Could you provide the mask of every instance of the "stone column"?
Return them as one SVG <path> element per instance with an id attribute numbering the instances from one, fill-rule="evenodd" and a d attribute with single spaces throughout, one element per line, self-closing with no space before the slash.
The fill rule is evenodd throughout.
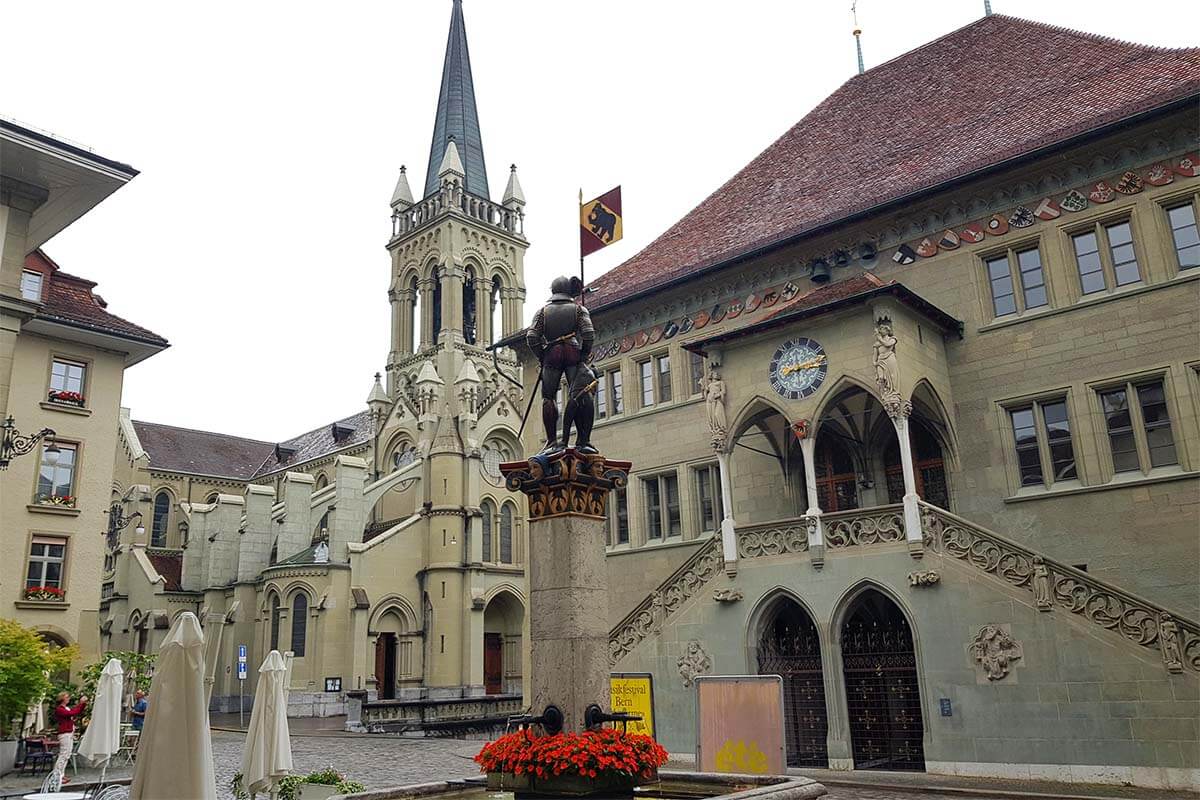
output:
<path id="1" fill-rule="evenodd" d="M 721 532 L 723 555 L 727 574 L 732 575 L 736 574 L 738 558 L 736 536 L 733 513 L 733 496 L 731 480 L 729 453 L 724 450 L 717 451 L 719 469 L 723 516 L 721 523 Z"/>
<path id="2" fill-rule="evenodd" d="M 894 408 L 888 408 L 889 414 L 897 433 L 905 490 L 903 501 L 905 537 L 911 555 L 915 558 L 921 558 L 923 554 L 923 539 L 920 516 L 919 496 L 917 492 L 908 426 L 911 405 L 906 402 Z"/>
<path id="3" fill-rule="evenodd" d="M 824 544 L 822 514 L 819 503 L 816 480 L 815 453 L 816 436 L 806 436 L 799 439 L 804 463 L 807 499 L 806 522 L 810 557 L 814 567 L 819 568 L 823 565 Z"/>
<path id="4" fill-rule="evenodd" d="M 605 508 L 610 490 L 626 484 L 631 461 L 611 461 L 600 455 L 581 455 L 570 449 L 556 455 L 500 465 L 510 490 L 525 493 L 529 506 L 529 613 L 531 649 L 530 700 L 533 714 L 542 715 L 551 704 L 562 711 L 564 731 L 583 731 L 585 709 L 594 703 L 607 713 L 609 706 L 609 635 Z"/>
<path id="5" fill-rule="evenodd" d="M 461 340 L 464 328 L 463 289 L 466 271 L 459 263 L 449 262 L 441 272 L 441 328 L 438 341 Z"/>

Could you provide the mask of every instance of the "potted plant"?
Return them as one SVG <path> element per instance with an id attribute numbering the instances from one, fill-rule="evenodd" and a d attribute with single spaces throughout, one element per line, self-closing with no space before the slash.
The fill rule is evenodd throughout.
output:
<path id="1" fill-rule="evenodd" d="M 49 676 L 67 670 L 78 651 L 75 647 L 53 648 L 33 629 L 27 628 L 12 620 L 0 619 L 0 775 L 13 768 L 23 718 L 28 709 L 51 692 L 52 685 Z"/>
<path id="2" fill-rule="evenodd" d="M 341 794 L 352 794 L 365 791 L 365 786 L 361 783 L 349 780 L 331 767 L 324 770 L 310 773 L 304 776 L 292 775 L 285 777 L 279 782 L 277 794 L 278 800 L 321 800 Z M 245 788 L 242 773 L 238 772 L 233 777 L 230 784 L 231 792 L 236 800 L 249 800 L 250 796 Z"/>
<path id="3" fill-rule="evenodd" d="M 36 503 L 42 505 L 56 505 L 74 508 L 76 503 L 76 498 L 72 495 L 37 494 Z"/>
<path id="4" fill-rule="evenodd" d="M 580 796 L 601 793 L 627 793 L 637 786 L 657 781 L 657 770 L 667 759 L 667 752 L 651 737 L 611 728 L 581 733 L 561 733 L 550 736 L 537 736 L 530 729 L 508 734 L 486 745 L 475 758 L 488 777 L 489 788 L 501 788 L 537 794 Z"/>
<path id="5" fill-rule="evenodd" d="M 78 392 L 62 390 L 50 390 L 48 394 L 48 400 L 51 402 L 74 405 L 82 408 L 84 405 L 84 396 Z"/>
<path id="6" fill-rule="evenodd" d="M 35 600 L 63 602 L 65 599 L 65 591 L 57 587 L 45 586 L 35 586 L 33 587 L 27 587 L 24 591 L 24 598 L 27 600 Z"/>

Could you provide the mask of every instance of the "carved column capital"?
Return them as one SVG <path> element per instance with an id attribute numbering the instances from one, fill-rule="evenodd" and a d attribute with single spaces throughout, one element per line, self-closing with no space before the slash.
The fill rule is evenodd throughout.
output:
<path id="1" fill-rule="evenodd" d="M 508 490 L 523 492 L 529 499 L 529 520 L 533 521 L 563 516 L 577 516 L 602 520 L 606 518 L 606 503 L 610 490 L 626 486 L 632 462 L 609 460 L 602 455 L 577 453 L 573 447 L 558 453 L 535 456 L 527 461 L 506 462 L 500 465 Z"/>

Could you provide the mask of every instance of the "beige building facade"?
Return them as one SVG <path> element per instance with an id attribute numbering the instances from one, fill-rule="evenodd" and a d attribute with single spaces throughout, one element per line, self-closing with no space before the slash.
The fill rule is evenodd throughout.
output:
<path id="1" fill-rule="evenodd" d="M 134 169 L 30 128 L 0 120 L 0 343 L 0 420 L 4 420 L 0 473 L 0 533 L 8 556 L 0 570 L 0 597 L 4 616 L 37 629 L 53 645 L 78 645 L 81 665 L 99 657 L 98 613 L 105 546 L 96 532 L 104 530 L 107 517 L 124 370 L 167 347 L 165 339 L 110 313 L 104 300 L 93 291 L 96 283 L 64 272 L 41 248 L 51 238 L 137 174 Z"/>

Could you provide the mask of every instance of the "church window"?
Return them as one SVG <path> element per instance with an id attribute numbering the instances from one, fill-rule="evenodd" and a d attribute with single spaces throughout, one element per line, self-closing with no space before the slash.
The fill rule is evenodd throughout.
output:
<path id="1" fill-rule="evenodd" d="M 1158 379 L 1136 384 L 1130 383 L 1101 392 L 1099 396 L 1106 424 L 1114 472 L 1119 473 L 1140 470 L 1144 472 L 1156 467 L 1176 465 L 1178 461 L 1163 381 Z"/>
<path id="2" fill-rule="evenodd" d="M 502 339 L 504 334 L 503 319 L 501 297 L 501 284 L 499 276 L 495 276 L 493 279 L 490 301 L 491 339 L 493 343 Z"/>
<path id="3" fill-rule="evenodd" d="M 279 596 L 273 594 L 271 598 L 270 623 L 270 648 L 277 651 L 279 647 L 279 640 L 281 615 L 282 614 Z"/>
<path id="4" fill-rule="evenodd" d="M 1167 210 L 1168 221 L 1172 231 L 1173 241 L 1180 269 L 1194 268 L 1200 266 L 1200 234 L 1197 223 L 1196 206 L 1190 202 L 1185 204 L 1172 207 Z"/>
<path id="5" fill-rule="evenodd" d="M 413 305 L 411 319 L 410 339 L 412 347 L 411 352 L 418 352 L 423 344 L 422 339 L 422 315 L 426 304 L 422 301 L 418 281 L 414 275 L 410 283 L 410 289 Z"/>
<path id="6" fill-rule="evenodd" d="M 291 649 L 295 657 L 303 657 L 305 653 L 308 599 L 304 593 L 300 592 L 294 596 L 292 607 Z"/>
<path id="7" fill-rule="evenodd" d="M 432 342 L 435 346 L 439 341 L 440 331 L 442 324 L 442 290 L 440 276 L 442 271 L 440 268 L 434 270 L 434 281 L 431 300 L 432 328 Z"/>
<path id="8" fill-rule="evenodd" d="M 482 561 L 489 562 L 494 561 L 493 550 L 493 527 L 495 516 L 495 505 L 489 500 L 484 500 L 481 506 L 481 527 L 482 531 L 481 538 Z"/>
<path id="9" fill-rule="evenodd" d="M 169 493 L 161 490 L 155 497 L 153 512 L 152 528 L 150 545 L 156 547 L 167 547 L 167 535 L 171 506 L 171 499 Z"/>
<path id="10" fill-rule="evenodd" d="M 465 341 L 469 344 L 477 344 L 476 284 L 474 269 L 468 269 L 463 284 L 462 295 L 464 335 Z"/>
<path id="11" fill-rule="evenodd" d="M 499 547 L 499 563 L 513 564 L 513 506 L 509 503 L 505 503 L 501 509 Z"/>

